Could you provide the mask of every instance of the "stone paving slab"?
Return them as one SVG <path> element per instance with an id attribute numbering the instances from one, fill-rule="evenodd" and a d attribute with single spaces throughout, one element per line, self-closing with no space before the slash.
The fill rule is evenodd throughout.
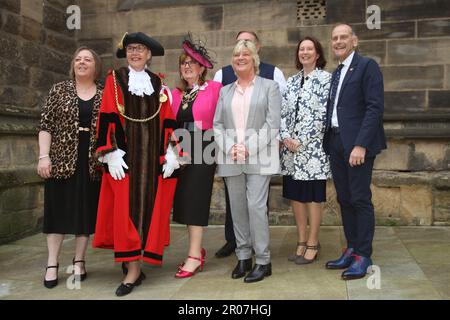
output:
<path id="1" fill-rule="evenodd" d="M 175 279 L 174 275 L 178 265 L 185 257 L 187 250 L 187 234 L 185 226 L 171 225 L 171 244 L 166 251 L 163 267 L 143 266 L 148 279 L 130 295 L 120 299 L 183 300 L 314 300 L 324 299 L 331 300 L 438 299 L 450 299 L 450 227 L 378 227 L 375 234 L 373 262 L 380 268 L 380 289 L 368 289 L 368 283 L 374 285 L 373 277 L 348 282 L 340 280 L 341 270 L 325 270 L 324 263 L 340 255 L 341 249 L 345 244 L 342 227 L 322 227 L 320 237 L 322 248 L 317 262 L 299 267 L 286 259 L 296 248 L 296 228 L 291 226 L 270 227 L 273 274 L 262 282 L 246 284 L 241 280 L 231 279 L 230 274 L 236 263 L 235 257 L 220 259 L 214 258 L 214 252 L 223 244 L 224 231 L 222 226 L 211 226 L 205 230 L 204 243 L 207 253 L 207 260 L 204 271 L 189 279 Z M 71 274 L 65 273 L 72 260 L 75 241 L 73 237 L 67 237 L 64 242 L 60 260 L 59 285 L 51 290 L 45 288 L 42 283 L 47 253 L 45 235 L 40 234 L 0 246 L 0 300 L 21 299 L 47 299 L 51 300 L 66 299 L 82 300 L 87 299 L 119 299 L 113 293 L 122 279 L 120 264 L 113 263 L 112 251 L 88 248 L 87 265 L 88 277 L 79 290 L 71 290 L 65 285 Z"/>

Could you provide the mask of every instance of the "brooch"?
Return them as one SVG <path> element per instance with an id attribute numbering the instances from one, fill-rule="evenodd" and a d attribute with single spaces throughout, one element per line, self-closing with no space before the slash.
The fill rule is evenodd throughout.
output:
<path id="1" fill-rule="evenodd" d="M 161 92 L 159 99 L 160 102 L 162 103 L 166 102 L 168 98 L 166 94 L 162 93 Z"/>

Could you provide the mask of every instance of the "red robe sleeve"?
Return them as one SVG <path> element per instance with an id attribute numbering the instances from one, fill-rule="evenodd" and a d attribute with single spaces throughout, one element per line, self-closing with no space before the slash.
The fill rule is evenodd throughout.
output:
<path id="1" fill-rule="evenodd" d="M 115 150 L 119 148 L 125 151 L 126 147 L 125 135 L 123 130 L 124 120 L 119 114 L 117 109 L 113 76 L 111 70 L 107 77 L 99 112 L 99 116 L 97 122 L 97 133 L 96 131 L 97 142 L 96 155 L 100 156 Z M 123 105 L 123 95 L 119 86 L 117 84 L 117 90 L 118 102 Z"/>

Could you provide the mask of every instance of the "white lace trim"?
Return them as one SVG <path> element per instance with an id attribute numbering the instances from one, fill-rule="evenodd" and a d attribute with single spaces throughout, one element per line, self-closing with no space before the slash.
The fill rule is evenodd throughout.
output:
<path id="1" fill-rule="evenodd" d="M 205 90 L 208 85 L 208 84 L 205 80 L 204 85 L 203 83 L 200 87 L 198 84 L 194 84 L 192 92 L 193 91 L 200 90 L 204 91 L 202 90 Z"/>
<path id="2" fill-rule="evenodd" d="M 130 69 L 129 76 L 128 89 L 130 93 L 139 96 L 144 97 L 144 94 L 149 96 L 154 93 L 154 89 L 152 85 L 150 77 L 146 71 L 144 70 L 138 72 L 129 66 L 129 71 Z"/>

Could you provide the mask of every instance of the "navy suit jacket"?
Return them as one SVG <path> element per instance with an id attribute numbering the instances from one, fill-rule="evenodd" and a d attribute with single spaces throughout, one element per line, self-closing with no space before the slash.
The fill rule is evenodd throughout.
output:
<path id="1" fill-rule="evenodd" d="M 337 108 L 337 113 L 340 135 L 344 148 L 346 154 L 350 154 L 355 146 L 360 146 L 366 148 L 366 157 L 376 156 L 381 150 L 386 149 L 386 142 L 383 125 L 384 99 L 384 95 L 383 76 L 378 65 L 373 59 L 362 56 L 355 52 L 354 56 L 342 84 L 338 99 Z M 329 148 L 331 121 L 333 107 L 329 96 L 327 106 L 327 119 L 326 132 L 324 136 L 324 149 L 327 154 L 329 153 Z M 332 74 L 332 83 L 333 83 L 336 71 Z"/>

